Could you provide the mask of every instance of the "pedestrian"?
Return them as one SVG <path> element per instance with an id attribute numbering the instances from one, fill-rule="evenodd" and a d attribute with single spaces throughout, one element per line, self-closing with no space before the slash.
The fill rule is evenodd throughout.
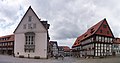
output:
<path id="1" fill-rule="evenodd" d="M 58 59 L 58 55 L 56 53 L 55 58 L 56 59 Z"/>
<path id="2" fill-rule="evenodd" d="M 63 61 L 64 57 L 62 54 L 62 59 Z"/>
<path id="3" fill-rule="evenodd" d="M 61 53 L 60 56 L 62 59 L 63 61 L 64 57 Z"/>

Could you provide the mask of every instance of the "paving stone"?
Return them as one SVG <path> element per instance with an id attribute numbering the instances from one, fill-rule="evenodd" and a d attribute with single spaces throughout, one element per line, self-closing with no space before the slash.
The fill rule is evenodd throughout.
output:
<path id="1" fill-rule="evenodd" d="M 61 58 L 56 59 L 52 58 L 48 59 L 33 59 L 21 58 L 11 57 L 13 56 L 0 55 L 0 63 L 120 63 L 120 57 L 115 57 L 101 58 L 102 59 L 98 58 L 92 59 L 93 58 L 88 59 L 80 58 L 70 57 L 66 57 L 62 60 Z"/>

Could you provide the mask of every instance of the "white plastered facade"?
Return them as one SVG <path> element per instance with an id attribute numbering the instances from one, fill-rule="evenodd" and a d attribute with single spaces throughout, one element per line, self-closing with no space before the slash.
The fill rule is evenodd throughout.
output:
<path id="1" fill-rule="evenodd" d="M 15 33 L 15 37 L 14 50 L 14 54 L 17 58 L 18 57 L 21 55 L 25 57 L 28 57 L 29 54 L 29 57 L 34 58 L 36 56 L 42 58 L 47 58 L 47 31 L 43 25 L 40 21 L 36 14 L 34 12 L 30 6 L 29 8 L 25 14 L 23 18 L 16 29 L 14 33 Z M 25 42 L 25 33 L 27 33 L 28 32 L 34 32 L 35 34 L 35 48 L 34 52 L 25 52 L 24 48 Z M 28 24 L 36 24 L 35 28 L 28 29 Z M 32 18 L 30 22 L 28 20 L 29 18 L 27 17 L 32 16 Z M 26 25 L 25 29 L 24 26 L 24 25 Z"/>

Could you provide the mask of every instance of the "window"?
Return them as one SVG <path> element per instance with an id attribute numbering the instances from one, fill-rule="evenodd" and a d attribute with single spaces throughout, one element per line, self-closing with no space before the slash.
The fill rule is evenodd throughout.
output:
<path id="1" fill-rule="evenodd" d="M 111 52 L 111 49 L 108 51 Z"/>
<path id="2" fill-rule="evenodd" d="M 4 42 L 3 45 L 4 47 Z"/>
<path id="3" fill-rule="evenodd" d="M 97 51 L 100 52 L 100 50 Z"/>
<path id="4" fill-rule="evenodd" d="M 100 49 L 100 47 L 97 48 Z"/>
<path id="5" fill-rule="evenodd" d="M 97 56 L 97 52 L 95 55 Z"/>
<path id="6" fill-rule="evenodd" d="M 93 29 L 95 28 L 91 28 L 91 32 Z"/>
<path id="7" fill-rule="evenodd" d="M 13 42 L 11 42 L 11 45 L 13 45 Z"/>
<path id="8" fill-rule="evenodd" d="M 85 36 L 83 37 L 85 37 L 89 34 L 85 34 Z"/>
<path id="9" fill-rule="evenodd" d="M 5 47 L 7 43 L 4 43 Z"/>
<path id="10" fill-rule="evenodd" d="M 93 42 L 93 36 L 91 39 L 91 42 Z"/>
<path id="11" fill-rule="evenodd" d="M 7 43 L 5 43 L 5 46 L 7 46 Z"/>
<path id="12" fill-rule="evenodd" d="M 28 49 L 28 53 L 29 52 L 33 51 L 34 53 L 35 45 L 35 33 L 33 32 L 29 32 L 25 33 L 25 51 L 26 53 Z"/>
<path id="13" fill-rule="evenodd" d="M 108 39 L 108 44 L 110 41 L 108 37 Z"/>
<path id="14" fill-rule="evenodd" d="M 107 37 L 105 37 L 105 42 L 107 42 Z"/>
<path id="15" fill-rule="evenodd" d="M 112 38 L 109 39 L 112 44 Z"/>
<path id="16" fill-rule="evenodd" d="M 103 53 L 100 54 L 103 56 Z"/>
<path id="17" fill-rule="evenodd" d="M 100 47 L 100 44 L 97 45 Z"/>
<path id="18" fill-rule="evenodd" d="M 104 49 L 106 49 L 106 44 L 104 44 Z"/>
<path id="19" fill-rule="evenodd" d="M 26 29 L 26 24 L 24 24 L 23 27 L 23 29 Z"/>
<path id="20" fill-rule="evenodd" d="M 32 28 L 30 23 L 29 25 L 28 23 L 28 29 L 31 29 Z"/>
<path id="21" fill-rule="evenodd" d="M 101 46 L 101 49 L 103 49 L 103 46 Z"/>
<path id="22" fill-rule="evenodd" d="M 19 52 L 17 52 L 17 55 L 19 55 Z"/>
<path id="23" fill-rule="evenodd" d="M 103 47 L 103 44 L 101 44 L 101 47 Z"/>
<path id="24" fill-rule="evenodd" d="M 97 54 L 97 49 L 96 52 Z"/>
<path id="25" fill-rule="evenodd" d="M 104 37 L 102 37 L 102 42 L 104 42 Z"/>
<path id="26" fill-rule="evenodd" d="M 10 45 L 11 41 L 10 44 L 8 41 L 7 45 Z"/>
<path id="27" fill-rule="evenodd" d="M 108 26 L 105 24 L 104 23 L 103 28 L 106 28 Z"/>
<path id="28" fill-rule="evenodd" d="M 34 38 L 34 36 L 31 36 L 31 44 L 33 44 Z"/>
<path id="29" fill-rule="evenodd" d="M 105 51 L 106 53 L 106 50 Z"/>
<path id="30" fill-rule="evenodd" d="M 28 21 L 31 22 L 32 18 L 32 16 L 28 16 Z"/>
<path id="31" fill-rule="evenodd" d="M 100 33 L 102 33 L 102 30 L 100 30 Z"/>
<path id="32" fill-rule="evenodd" d="M 102 37 L 100 36 L 99 36 L 99 40 L 100 42 Z"/>
<path id="33" fill-rule="evenodd" d="M 98 56 L 100 56 L 100 53 L 98 53 Z"/>
<path id="34" fill-rule="evenodd" d="M 31 45 L 35 44 L 33 43 L 35 40 L 34 41 L 35 37 L 35 33 L 31 32 L 27 32 L 26 34 L 25 32 L 26 44 Z"/>
<path id="35" fill-rule="evenodd" d="M 97 48 L 97 44 L 96 42 L 96 46 Z"/>
<path id="36" fill-rule="evenodd" d="M 98 41 L 98 36 L 96 36 L 96 41 Z"/>
<path id="37" fill-rule="evenodd" d="M 28 24 L 28 29 L 32 29 L 36 28 L 36 24 L 34 23 L 35 24 L 31 23 L 33 24 Z"/>

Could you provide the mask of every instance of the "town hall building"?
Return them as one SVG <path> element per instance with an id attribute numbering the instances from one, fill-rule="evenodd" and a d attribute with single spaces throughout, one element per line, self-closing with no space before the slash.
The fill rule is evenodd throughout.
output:
<path id="1" fill-rule="evenodd" d="M 102 57 L 111 56 L 112 54 L 112 49 L 114 36 L 108 24 L 106 19 L 104 19 L 102 20 L 87 30 L 87 32 L 86 32 L 77 38 L 75 42 L 72 47 L 72 50 L 73 56 L 82 57 L 82 56 L 87 57 L 92 57 L 90 56 L 95 57 Z"/>
<path id="2" fill-rule="evenodd" d="M 14 32 L 15 41 L 13 42 L 15 42 L 14 45 L 14 53 L 15 57 L 20 57 L 35 58 L 47 58 L 48 56 L 48 43 L 50 39 L 49 37 L 48 30 L 50 25 L 46 22 L 48 21 L 41 21 L 31 7 L 32 6 L 30 6 L 21 20 Z"/>

